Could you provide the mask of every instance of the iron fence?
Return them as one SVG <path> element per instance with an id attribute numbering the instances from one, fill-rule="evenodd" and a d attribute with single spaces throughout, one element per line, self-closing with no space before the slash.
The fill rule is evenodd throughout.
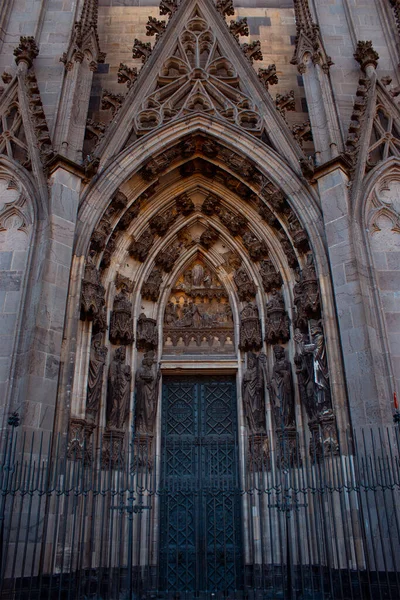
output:
<path id="1" fill-rule="evenodd" d="M 0 561 L 1 567 L 0 598 L 17 600 L 62 599 L 104 599 L 158 598 L 180 600 L 196 598 L 267 599 L 396 600 L 400 598 L 400 511 L 399 432 L 398 428 L 351 431 L 337 445 L 316 449 L 306 438 L 266 435 L 256 439 L 235 440 L 244 451 L 225 455 L 225 462 L 212 463 L 212 450 L 201 448 L 201 441 L 175 440 L 169 450 L 172 460 L 183 466 L 170 477 L 166 450 L 150 436 L 135 436 L 133 431 L 124 441 L 117 435 L 99 435 L 89 444 L 69 446 L 62 435 L 55 438 L 22 434 L 12 424 L 2 438 L 0 485 Z M 208 452 L 206 466 L 197 479 L 185 477 L 184 468 L 197 470 L 196 457 Z M 225 441 L 214 440 L 220 454 Z"/>

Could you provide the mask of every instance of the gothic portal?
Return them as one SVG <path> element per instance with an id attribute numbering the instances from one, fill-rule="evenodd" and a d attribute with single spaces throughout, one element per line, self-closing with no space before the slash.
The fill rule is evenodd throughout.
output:
<path id="1" fill-rule="evenodd" d="M 398 0 L 165 0 L 65 0 L 61 2 L 5 0 L 0 7 L 0 294 L 1 475 L 0 524 L 0 598 L 48 597 L 89 598 L 199 597 L 353 599 L 375 596 L 399 598 L 400 532 L 397 430 L 392 429 L 393 414 L 400 423 L 397 400 L 400 371 L 400 110 L 400 5 Z"/>

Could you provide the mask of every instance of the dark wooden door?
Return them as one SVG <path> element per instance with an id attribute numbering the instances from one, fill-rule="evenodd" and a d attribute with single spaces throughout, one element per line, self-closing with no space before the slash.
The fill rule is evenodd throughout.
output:
<path id="1" fill-rule="evenodd" d="M 164 590 L 177 591 L 229 591 L 241 587 L 242 559 L 238 459 L 236 391 L 234 377 L 194 377 L 164 378 L 162 420 L 161 507 L 160 564 L 161 585 Z"/>

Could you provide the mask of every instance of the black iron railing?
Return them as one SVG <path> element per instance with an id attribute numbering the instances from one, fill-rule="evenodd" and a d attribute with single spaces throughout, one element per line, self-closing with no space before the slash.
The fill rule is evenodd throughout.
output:
<path id="1" fill-rule="evenodd" d="M 150 436 L 127 435 L 125 440 L 111 434 L 96 437 L 92 447 L 65 444 L 62 435 L 54 439 L 22 434 L 12 422 L 2 437 L 0 483 L 1 598 L 17 600 L 74 599 L 181 598 L 224 598 L 382 600 L 400 598 L 400 491 L 399 432 L 398 428 L 351 431 L 337 445 L 314 447 L 307 439 L 273 432 L 251 439 L 236 440 L 238 452 L 231 452 L 231 441 L 212 439 L 203 448 L 201 439 L 174 439 L 171 448 L 165 448 Z M 176 461 L 182 460 L 182 469 L 198 469 L 193 461 L 207 456 L 206 466 L 195 481 L 176 470 Z M 169 477 L 167 452 L 175 468 Z"/>

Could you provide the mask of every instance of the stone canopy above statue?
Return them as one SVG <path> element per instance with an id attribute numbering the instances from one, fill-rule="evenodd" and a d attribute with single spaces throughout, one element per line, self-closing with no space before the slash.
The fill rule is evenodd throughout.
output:
<path id="1" fill-rule="evenodd" d="M 164 315 L 164 355 L 192 354 L 197 355 L 232 355 L 235 351 L 233 318 L 227 292 L 215 272 L 200 258 L 196 258 L 186 270 L 180 274 L 173 285 Z"/>

